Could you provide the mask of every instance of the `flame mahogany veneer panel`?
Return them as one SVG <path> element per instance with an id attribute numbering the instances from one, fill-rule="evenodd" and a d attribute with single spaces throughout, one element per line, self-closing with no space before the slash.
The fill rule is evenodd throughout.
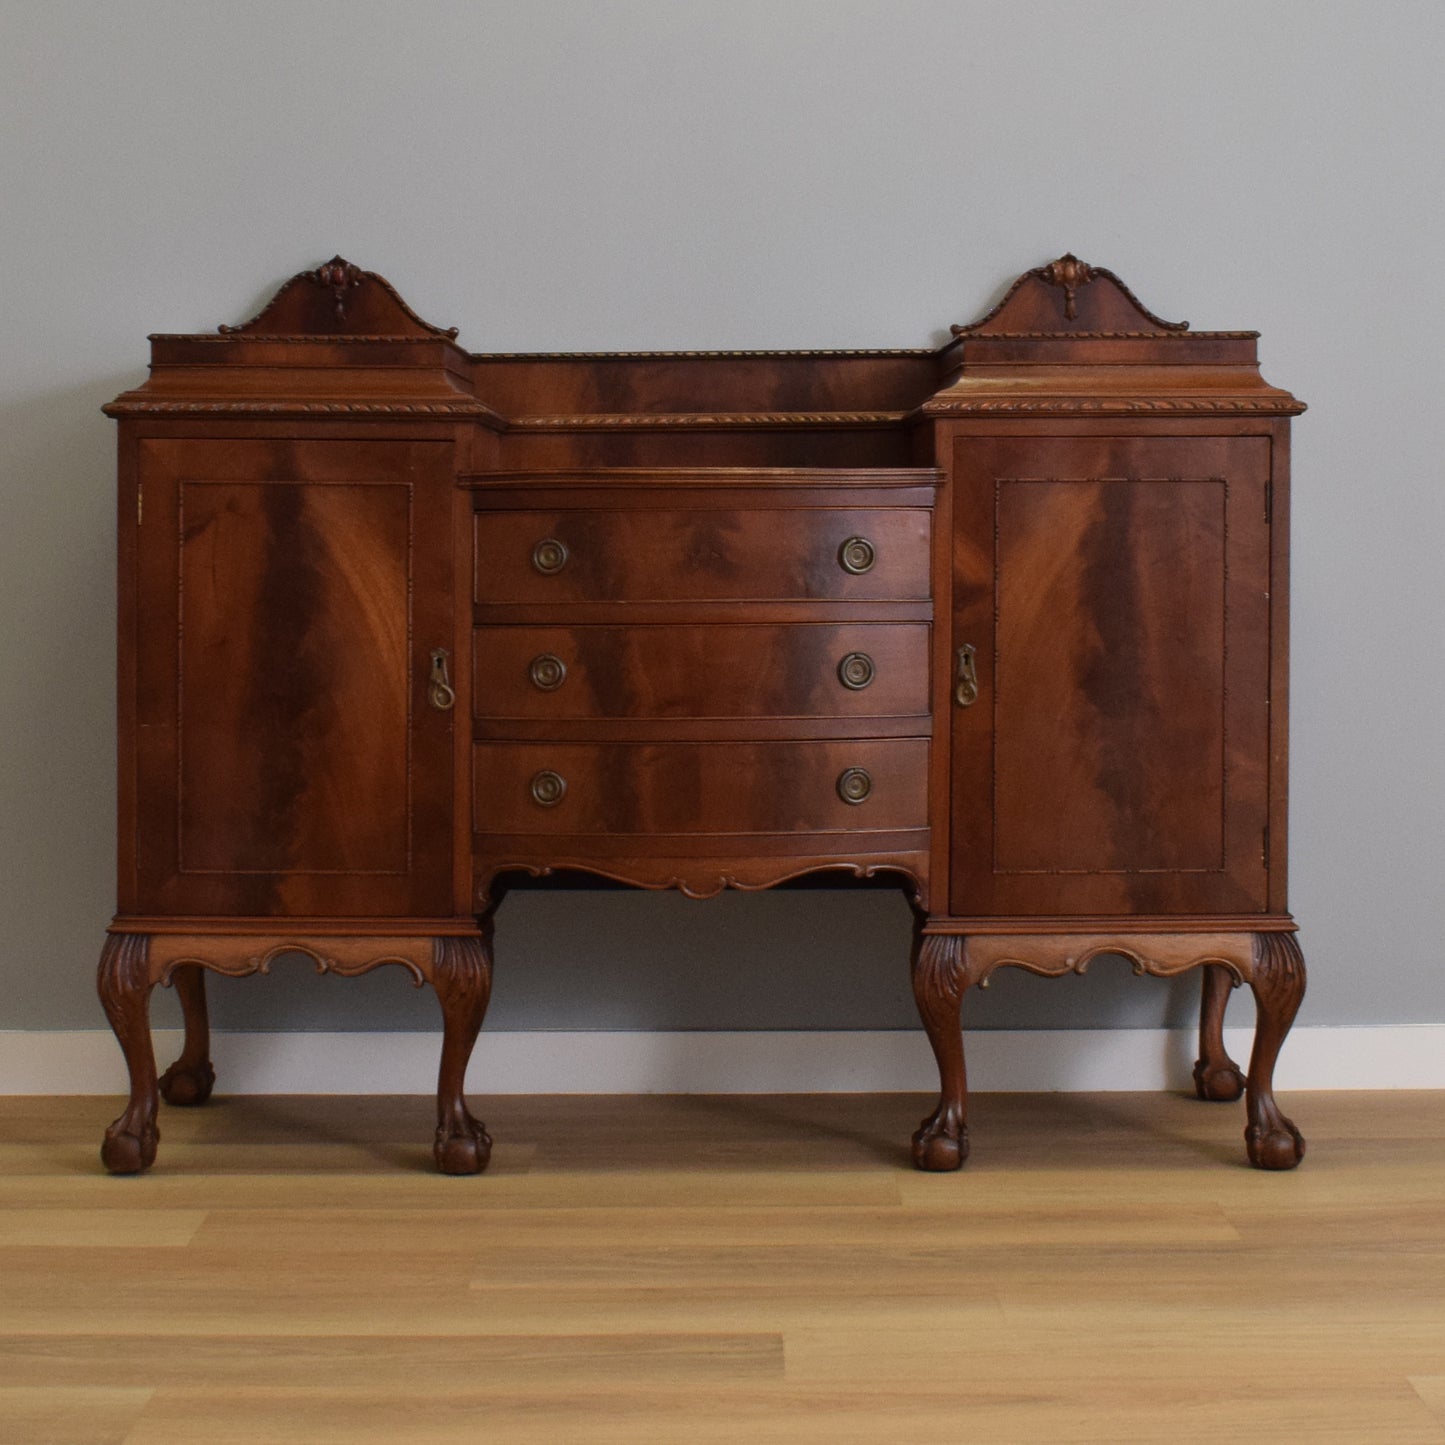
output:
<path id="1" fill-rule="evenodd" d="M 139 566 L 143 621 L 138 654 L 138 776 L 142 809 L 137 834 L 141 910 L 199 914 L 444 914 L 450 910 L 453 800 L 450 723 L 423 705 L 428 650 L 450 641 L 453 630 L 449 551 L 452 446 L 435 442 L 154 438 L 140 444 L 146 491 Z"/>
<path id="2" fill-rule="evenodd" d="M 664 496 L 656 501 L 657 510 L 595 510 L 479 513 L 475 522 L 477 601 L 523 603 L 544 607 L 585 602 L 670 602 L 773 600 L 928 600 L 930 593 L 930 513 L 923 508 L 866 509 L 841 507 L 730 509 L 714 508 L 672 509 Z M 874 549 L 874 560 L 867 572 L 849 573 L 840 562 L 840 549 L 852 538 L 862 538 Z M 533 564 L 534 549 L 551 539 L 567 549 L 559 570 L 547 576 Z"/>
<path id="3" fill-rule="evenodd" d="M 975 438 L 958 444 L 956 475 L 966 511 L 992 539 L 991 576 L 960 581 L 955 629 L 978 646 L 986 692 L 955 726 L 955 911 L 987 914 L 1262 910 L 1266 905 L 1269 541 L 1265 510 L 1270 457 L 1266 438 Z"/>
<path id="4" fill-rule="evenodd" d="M 701 626 L 670 624 L 479 627 L 474 634 L 475 713 L 485 719 L 569 720 L 792 719 L 801 724 L 814 717 L 918 717 L 926 731 L 930 700 L 930 628 L 925 624 L 719 624 Z"/>
<path id="5" fill-rule="evenodd" d="M 927 739 L 863 739 L 788 742 L 612 744 L 514 743 L 477 744 L 474 767 L 474 823 L 479 833 L 635 835 L 642 851 L 650 839 L 677 834 L 845 834 L 918 829 L 927 824 Z M 562 779 L 566 789 L 560 800 L 545 806 L 533 794 L 534 780 L 548 774 Z M 858 803 L 840 796 L 840 780 L 860 769 L 868 792 Z M 847 838 L 819 839 L 819 852 L 848 853 Z"/>

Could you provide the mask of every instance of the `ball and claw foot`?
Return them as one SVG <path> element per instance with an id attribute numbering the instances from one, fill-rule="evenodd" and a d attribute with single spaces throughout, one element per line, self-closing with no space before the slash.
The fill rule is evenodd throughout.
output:
<path id="1" fill-rule="evenodd" d="M 107 1129 L 101 1148 L 101 1156 L 104 1167 L 112 1174 L 123 1175 L 141 1173 L 153 1164 L 157 1153 L 159 1130 L 153 1125 L 141 1126 L 139 1134 L 125 1128 L 127 1121 L 123 1116 Z"/>
<path id="2" fill-rule="evenodd" d="M 1204 1101 L 1233 1102 L 1242 1097 L 1245 1091 L 1246 1080 L 1242 1071 L 1231 1062 L 1212 1067 L 1204 1058 L 1196 1062 L 1193 1072 L 1193 1080 L 1197 1098 Z"/>
<path id="3" fill-rule="evenodd" d="M 159 1081 L 159 1092 L 168 1104 L 179 1107 L 192 1107 L 204 1104 L 211 1095 L 216 1077 L 213 1066 L 208 1062 L 192 1067 L 184 1067 L 178 1062 L 165 1071 Z"/>
<path id="4" fill-rule="evenodd" d="M 960 1169 L 969 1154 L 969 1142 L 967 1129 L 961 1120 L 944 1111 L 939 1111 L 922 1123 L 912 1140 L 912 1160 L 917 1169 L 932 1172 L 946 1172 Z"/>
<path id="5" fill-rule="evenodd" d="M 451 1175 L 470 1175 L 482 1172 L 489 1162 L 492 1142 L 483 1125 L 467 1113 L 460 1133 L 452 1123 L 438 1128 L 434 1150 L 436 1165 L 441 1173 Z"/>
<path id="6" fill-rule="evenodd" d="M 1280 1115 L 1268 1127 L 1252 1124 L 1244 1132 L 1249 1160 L 1254 1167 L 1266 1170 L 1289 1170 L 1297 1166 L 1305 1154 L 1305 1141 L 1292 1122 Z"/>

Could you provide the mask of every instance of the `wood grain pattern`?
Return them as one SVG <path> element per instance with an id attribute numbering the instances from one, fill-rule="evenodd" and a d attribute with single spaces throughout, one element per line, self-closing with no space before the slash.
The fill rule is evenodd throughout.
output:
<path id="1" fill-rule="evenodd" d="M 801 731 L 812 718 L 928 717 L 929 707 L 930 639 L 927 625 L 886 623 L 707 625 L 481 627 L 474 633 L 475 707 L 479 718 L 504 724 L 517 721 L 616 720 L 645 722 L 719 719 L 784 720 Z M 533 663 L 540 657 L 555 658 L 566 674 L 556 686 L 544 691 L 529 674 Z M 862 684 L 850 688 L 839 674 L 845 660 L 859 654 L 868 661 L 856 668 Z"/>
<path id="2" fill-rule="evenodd" d="M 661 848 L 669 835 L 858 832 L 923 828 L 927 823 L 927 743 L 924 739 L 863 739 L 803 742 L 659 744 L 478 743 L 474 756 L 474 825 L 478 833 L 549 835 L 628 834 L 649 838 Z M 532 781 L 543 772 L 553 772 L 566 783 L 566 793 L 555 805 L 541 806 L 532 794 Z M 872 781 L 868 795 L 856 804 L 843 801 L 838 780 L 849 770 L 862 768 Z"/>
<path id="3" fill-rule="evenodd" d="M 137 1190 L 90 1174 L 81 1161 L 113 1100 L 0 1099 L 0 1414 L 7 1440 L 140 1445 L 187 1441 L 433 1442 L 484 1437 L 521 1445 L 559 1440 L 869 1441 L 971 1434 L 1000 1442 L 1237 1439 L 1265 1442 L 1434 1442 L 1444 1439 L 1445 1257 L 1439 1249 L 1439 1196 L 1445 1188 L 1445 1094 L 1330 1092 L 1303 1097 L 1319 1148 L 1309 1170 L 1283 1181 L 1230 1163 L 1214 1109 L 1178 1094 L 975 1095 L 971 1110 L 979 1144 L 966 1172 L 925 1176 L 910 1169 L 901 1143 L 920 1096 L 498 1098 L 496 1173 L 481 1186 L 425 1173 L 427 1099 L 240 1098 L 171 1116 L 166 1165 Z"/>
<path id="4" fill-rule="evenodd" d="M 957 441 L 957 477 L 969 525 L 992 534 L 991 581 L 959 572 L 953 632 L 976 647 L 981 700 L 954 718 L 954 776 L 958 809 L 953 881 L 954 911 L 1020 914 L 1262 910 L 1266 902 L 1269 557 L 1265 509 L 1269 446 L 1256 440 L 1080 437 Z"/>
<path id="5" fill-rule="evenodd" d="M 434 441 L 156 439 L 140 443 L 146 496 L 138 537 L 138 582 L 146 597 L 144 627 L 138 637 L 137 726 L 139 881 L 133 911 L 260 915 L 449 913 L 451 904 L 452 721 L 425 700 L 429 650 L 452 643 L 450 443 Z"/>
<path id="6" fill-rule="evenodd" d="M 183 873 L 268 874 L 287 872 L 406 874 L 409 870 L 408 744 L 410 687 L 411 486 L 403 482 L 358 485 L 186 480 L 181 484 L 180 809 L 179 869 Z M 351 803 L 363 793 L 373 805 L 362 814 Z"/>
<path id="7" fill-rule="evenodd" d="M 929 513 L 922 509 L 813 508 L 802 510 L 675 510 L 664 499 L 654 511 L 479 512 L 476 519 L 476 601 L 523 602 L 540 608 L 596 600 L 612 602 L 824 599 L 915 600 L 929 596 Z M 869 539 L 877 557 L 866 574 L 852 574 L 840 563 L 839 550 L 854 536 Z M 535 547 L 550 538 L 566 547 L 566 561 L 554 575 L 543 575 L 532 562 Z"/>
<path id="8" fill-rule="evenodd" d="M 1107 949 L 1161 975 L 1203 967 L 1198 1094 L 1246 1100 L 1252 1162 L 1291 1168 L 1303 1143 L 1272 1097 L 1272 1071 L 1305 984 L 1286 896 L 1289 422 L 1304 406 L 1260 375 L 1255 332 L 1193 332 L 1150 311 L 1114 273 L 1069 254 L 1026 272 L 990 312 L 935 349 L 474 355 L 412 311 L 388 282 L 339 256 L 296 275 L 253 320 L 213 335 L 153 336 L 150 378 L 106 408 L 120 423 L 118 914 L 100 969 L 101 995 L 130 1067 L 133 1095 L 105 1145 L 111 1167 L 138 1171 L 154 1157 L 156 1100 L 201 1104 L 213 1091 L 202 971 L 257 973 L 297 939 L 326 972 L 355 973 L 395 960 L 438 987 L 444 1020 L 434 1161 L 451 1173 L 485 1166 L 492 1142 L 467 1109 L 460 1083 L 490 989 L 490 913 L 513 874 L 558 880 L 571 871 L 699 897 L 802 878 L 897 881 L 920 913 L 913 986 L 941 1074 L 940 1106 L 914 1136 L 917 1164 L 955 1168 L 968 1148 L 960 1008 L 965 989 L 1005 964 L 1057 976 Z M 150 987 L 175 983 L 187 1027 L 182 1056 L 157 1081 L 145 1019 Z M 1247 1079 L 1224 1052 L 1221 1025 L 1229 982 L 1253 988 L 1259 1027 Z"/>

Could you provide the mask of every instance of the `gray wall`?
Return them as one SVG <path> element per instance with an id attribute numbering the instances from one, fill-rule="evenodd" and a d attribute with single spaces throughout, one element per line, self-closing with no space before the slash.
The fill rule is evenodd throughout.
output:
<path id="1" fill-rule="evenodd" d="M 1012 275 L 1068 249 L 1120 272 L 1152 310 L 1206 327 L 1259 327 L 1267 375 L 1312 403 L 1296 430 L 1293 901 L 1313 970 L 1304 1023 L 1445 1022 L 1438 867 L 1445 838 L 1441 444 L 1442 176 L 1444 13 L 1436 3 L 815 0 L 612 0 L 608 3 L 4 3 L 0 15 L 0 1028 L 85 1028 L 101 1024 L 90 978 L 113 895 L 113 432 L 97 407 L 143 375 L 146 332 L 202 330 L 248 317 L 284 277 L 337 251 L 389 277 L 415 307 L 477 349 L 916 346 L 980 312 Z M 502 915 L 496 1027 L 888 1027 L 913 1023 L 904 965 L 908 915 L 898 896 L 811 894 L 687 902 L 675 896 L 579 894 L 515 898 Z M 216 987 L 218 1020 L 229 1027 L 429 1027 L 435 1006 L 388 972 L 348 984 L 310 978 L 299 964 L 277 978 Z M 1184 1018 L 1192 986 L 1137 982 L 1104 963 L 1088 981 L 1004 976 L 970 1012 L 979 1026 L 1145 1025 Z"/>

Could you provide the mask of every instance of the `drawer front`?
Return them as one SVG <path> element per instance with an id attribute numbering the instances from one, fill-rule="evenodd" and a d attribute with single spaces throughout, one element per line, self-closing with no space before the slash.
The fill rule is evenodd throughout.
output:
<path id="1" fill-rule="evenodd" d="M 476 601 L 483 603 L 581 603 L 602 601 L 925 600 L 929 597 L 929 511 L 922 508 L 773 508 L 751 509 L 519 511 L 478 513 L 475 520 Z"/>
<path id="2" fill-rule="evenodd" d="M 929 709 L 929 627 L 925 624 L 755 624 L 751 625 L 513 626 L 478 628 L 474 635 L 474 695 L 476 716 L 485 719 L 696 719 L 923 716 Z"/>
<path id="3" fill-rule="evenodd" d="M 474 753 L 474 826 L 477 832 L 536 835 L 797 833 L 913 829 L 927 826 L 927 739 L 906 739 L 747 743 L 581 744 L 478 743 Z"/>

